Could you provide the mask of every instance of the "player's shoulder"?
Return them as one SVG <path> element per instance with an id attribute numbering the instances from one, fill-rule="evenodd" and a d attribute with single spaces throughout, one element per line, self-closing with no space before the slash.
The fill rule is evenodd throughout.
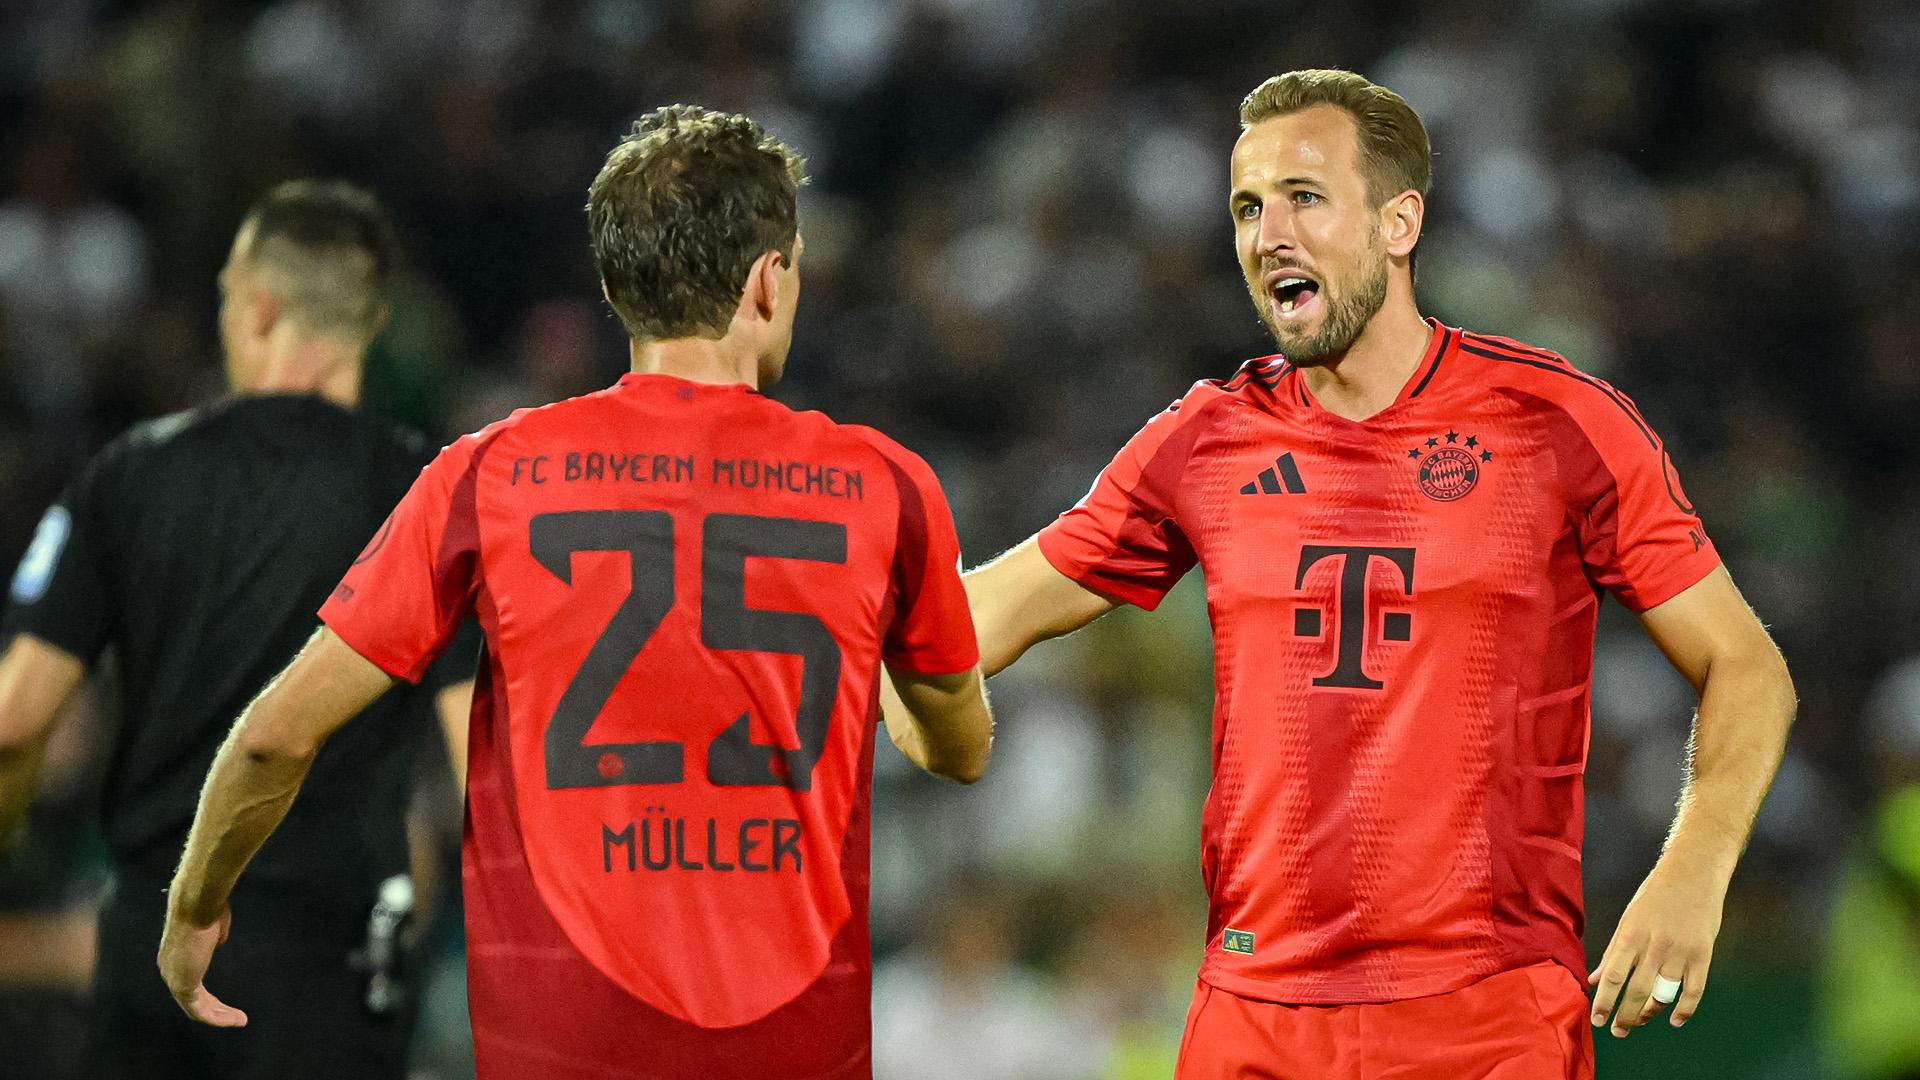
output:
<path id="1" fill-rule="evenodd" d="M 1635 431 L 1652 441 L 1657 441 L 1631 399 L 1607 381 L 1581 369 L 1563 355 L 1506 337 L 1460 330 L 1457 350 L 1484 367 L 1486 384 L 1498 391 L 1517 392 L 1541 406 L 1567 414 L 1592 435 L 1617 429 Z"/>
<path id="2" fill-rule="evenodd" d="M 98 451 L 83 474 L 92 483 L 108 482 L 111 477 L 144 471 L 155 461 L 203 433 L 218 420 L 224 401 L 135 422 Z"/>
<path id="3" fill-rule="evenodd" d="M 839 423 L 826 419 L 836 433 L 855 445 L 866 448 L 899 466 L 924 470 L 929 468 L 919 455 L 883 432 L 865 425 Z"/>
<path id="4" fill-rule="evenodd" d="M 866 425 L 844 424 L 827 420 L 834 430 L 835 436 L 846 441 L 846 445 L 858 451 L 871 454 L 895 481 L 909 485 L 924 498 L 935 494 L 944 499 L 944 492 L 936 473 L 923 457 L 884 433 Z"/>
<path id="5" fill-rule="evenodd" d="M 1132 442 L 1136 451 L 1149 442 L 1156 448 L 1179 433 L 1184 437 L 1195 435 L 1207 424 L 1224 415 L 1231 406 L 1239 404 L 1257 404 L 1260 400 L 1272 398 L 1279 381 L 1290 369 L 1282 358 L 1276 355 L 1247 360 L 1231 377 L 1197 381 L 1164 409 L 1147 420 Z"/>
<path id="6" fill-rule="evenodd" d="M 1159 424 L 1170 430 L 1224 415 L 1234 405 L 1250 405 L 1265 409 L 1274 403 L 1286 377 L 1295 370 L 1282 356 L 1275 354 L 1248 359 L 1229 377 L 1197 381 L 1148 424 L 1149 429 Z"/>

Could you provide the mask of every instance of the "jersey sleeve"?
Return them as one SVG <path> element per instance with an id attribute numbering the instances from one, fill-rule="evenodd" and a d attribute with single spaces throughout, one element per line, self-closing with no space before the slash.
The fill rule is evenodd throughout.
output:
<path id="1" fill-rule="evenodd" d="M 1198 408 L 1191 395 L 1150 420 L 1114 457 L 1081 501 L 1040 532 L 1037 545 L 1051 564 L 1064 575 L 1085 587 L 1152 611 L 1198 559 L 1174 515 L 1174 503 L 1196 428 L 1190 424 Z"/>
<path id="2" fill-rule="evenodd" d="M 489 443 L 469 435 L 448 446 L 423 471 L 320 609 L 320 619 L 361 655 L 392 676 L 417 683 L 452 640 L 462 621 L 471 614 L 479 576 L 479 533 L 474 500 L 477 469 Z"/>
<path id="3" fill-rule="evenodd" d="M 916 455 L 876 437 L 874 442 L 889 466 L 900 497 L 890 588 L 894 615 L 882 641 L 881 660 L 891 668 L 922 675 L 945 675 L 968 671 L 979 662 L 977 639 L 959 569 L 961 553 L 951 511 L 933 471 Z"/>
<path id="4" fill-rule="evenodd" d="M 103 461 L 97 458 L 43 515 L 10 583 L 4 636 L 27 632 L 91 664 L 99 655 L 114 631 L 115 594 L 107 527 L 99 494 Z"/>
<path id="5" fill-rule="evenodd" d="M 1572 487 L 1581 553 L 1589 576 L 1637 614 L 1653 608 L 1698 582 L 1720 565 L 1720 559 L 1681 484 L 1664 444 L 1626 396 L 1595 379 L 1598 394 L 1586 394 L 1572 412 L 1590 449 Z"/>

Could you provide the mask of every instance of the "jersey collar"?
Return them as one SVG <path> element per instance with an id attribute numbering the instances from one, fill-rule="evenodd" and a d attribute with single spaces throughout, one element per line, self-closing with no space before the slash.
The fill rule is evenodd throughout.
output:
<path id="1" fill-rule="evenodd" d="M 1432 330 L 1426 353 L 1393 402 L 1366 423 L 1434 389 L 1436 377 L 1449 358 L 1458 352 L 1462 333 L 1459 329 L 1445 326 L 1431 316 L 1422 319 Z M 1304 407 L 1319 411 L 1324 411 L 1308 390 L 1299 368 L 1289 365 L 1286 373 L 1292 376 L 1292 386 L 1283 390 L 1283 396 Z"/>

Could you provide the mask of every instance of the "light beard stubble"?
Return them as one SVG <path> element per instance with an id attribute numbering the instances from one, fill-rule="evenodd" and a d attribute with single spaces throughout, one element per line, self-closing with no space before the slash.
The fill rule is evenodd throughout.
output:
<path id="1" fill-rule="evenodd" d="M 1367 262 L 1374 272 L 1364 274 L 1350 294 L 1344 289 L 1336 293 L 1327 288 L 1332 282 L 1321 283 L 1328 305 L 1328 312 L 1317 332 L 1305 336 L 1277 322 L 1272 313 L 1270 296 L 1262 290 L 1254 293 L 1257 312 L 1273 337 L 1283 357 L 1295 367 L 1321 366 L 1342 356 L 1383 306 L 1388 293 L 1388 271 L 1382 239 L 1376 234 Z M 1268 268 L 1263 264 L 1261 272 L 1263 281 Z"/>

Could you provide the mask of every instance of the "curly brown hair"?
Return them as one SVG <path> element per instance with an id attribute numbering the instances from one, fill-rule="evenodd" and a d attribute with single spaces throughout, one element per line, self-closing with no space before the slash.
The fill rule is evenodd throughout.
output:
<path id="1" fill-rule="evenodd" d="M 790 265 L 797 231 L 797 187 L 806 180 L 801 156 L 748 117 L 678 103 L 646 114 L 612 152 L 590 187 L 587 209 L 592 249 L 609 300 L 632 338 L 643 341 L 724 334 L 740 301 L 748 273 L 761 255 L 776 250 Z"/>

